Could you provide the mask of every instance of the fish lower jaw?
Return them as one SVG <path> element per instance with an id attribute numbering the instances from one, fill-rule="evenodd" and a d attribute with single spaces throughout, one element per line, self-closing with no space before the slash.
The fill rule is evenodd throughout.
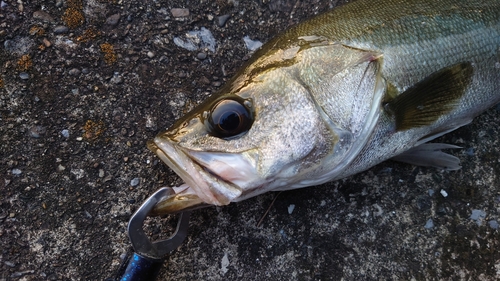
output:
<path id="1" fill-rule="evenodd" d="M 198 209 L 211 206 L 207 204 L 200 199 L 186 183 L 182 185 L 177 187 L 172 187 L 173 194 L 162 199 L 156 204 L 154 208 L 149 214 L 151 216 L 159 216 Z"/>
<path id="2" fill-rule="evenodd" d="M 211 169 L 200 164 L 196 161 L 181 148 L 174 143 L 158 136 L 154 141 L 148 144 L 148 147 L 180 177 L 192 191 L 187 202 L 191 202 L 188 204 L 179 204 L 179 207 L 188 207 L 195 203 L 202 203 L 210 205 L 228 205 L 233 199 L 241 194 L 239 188 L 218 175 Z M 177 203 L 185 199 L 180 193 L 178 199 L 171 201 L 172 206 L 174 201 Z M 175 207 L 175 211 L 182 211 Z M 199 200 L 195 199 L 196 196 Z"/>

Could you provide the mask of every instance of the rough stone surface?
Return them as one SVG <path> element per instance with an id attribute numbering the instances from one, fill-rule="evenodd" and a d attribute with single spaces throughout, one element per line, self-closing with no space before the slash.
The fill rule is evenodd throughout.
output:
<path id="1" fill-rule="evenodd" d="M 85 23 L 65 34 L 55 34 L 54 29 L 46 28 L 43 37 L 29 33 L 31 27 L 41 22 L 32 15 L 41 8 L 55 19 L 62 19 L 65 6 L 59 1 L 33 0 L 22 5 L 7 0 L 0 13 L 0 280 L 102 280 L 113 275 L 130 246 L 126 232 L 128 218 L 145 199 L 161 186 L 180 185 L 180 179 L 146 148 L 145 143 L 222 85 L 235 73 L 249 54 L 241 38 L 247 35 L 265 42 L 273 35 L 302 20 L 346 1 L 341 0 L 269 1 L 139 1 L 83 1 Z M 168 258 L 158 280 L 497 280 L 500 273 L 500 231 L 497 223 L 500 219 L 500 106 L 477 117 L 473 123 L 438 140 L 465 147 L 451 152 L 462 160 L 462 170 L 450 172 L 401 164 L 389 161 L 352 177 L 305 190 L 266 194 L 237 204 L 194 211 L 186 242 Z M 176 47 L 172 39 L 202 27 L 211 30 L 217 42 L 217 50 L 206 60 L 195 60 L 197 52 Z M 173 227 L 173 217 L 146 221 L 146 232 L 154 239 L 168 236 Z M 187 7 L 191 15 L 184 21 L 172 19 L 171 8 Z M 20 71 L 16 61 L 28 53 L 33 61 L 32 69 Z M 231 14 L 231 19 L 222 27 L 206 16 Z M 120 14 L 124 18 L 114 26 L 105 25 L 107 15 Z M 45 131 L 36 138 L 31 135 L 33 126 L 41 126 Z M 39 48 L 44 37 L 54 44 L 49 48 Z M 256 225 L 277 196 L 261 226 Z M 28 72 L 30 79 L 21 80 L 20 72 Z M 130 186 L 134 178 L 141 178 L 138 186 Z M 71 69 L 83 70 L 79 75 L 71 75 Z M 120 84 L 113 80 L 117 72 L 121 78 Z M 474 210 L 479 216 L 477 220 L 470 218 Z M 424 227 L 431 218 L 433 228 Z M 447 197 L 440 195 L 446 189 Z"/>
<path id="2" fill-rule="evenodd" d="M 56 26 L 54 29 L 54 33 L 56 34 L 60 34 L 65 33 L 69 31 L 69 28 L 65 26 Z"/>
<path id="3" fill-rule="evenodd" d="M 179 8 L 172 8 L 171 10 L 172 16 L 176 18 L 179 17 L 185 17 L 189 16 L 190 12 L 189 9 Z"/>
<path id="4" fill-rule="evenodd" d="M 117 25 L 121 17 L 121 15 L 119 14 L 116 14 L 112 15 L 107 18 L 105 23 L 109 25 L 113 26 Z"/>
<path id="5" fill-rule="evenodd" d="M 38 19 L 44 21 L 53 23 L 54 22 L 54 18 L 49 14 L 46 12 L 39 10 L 40 11 L 35 11 L 33 14 L 33 18 L 36 19 Z"/>

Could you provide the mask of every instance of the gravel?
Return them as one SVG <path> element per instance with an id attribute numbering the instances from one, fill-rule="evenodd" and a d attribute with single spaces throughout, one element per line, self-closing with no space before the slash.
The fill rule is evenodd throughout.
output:
<path id="1" fill-rule="evenodd" d="M 40 11 L 35 11 L 33 14 L 33 18 L 36 19 L 43 21 L 49 22 L 51 23 L 55 22 L 54 18 L 51 15 L 44 11 L 38 10 Z"/>
<path id="2" fill-rule="evenodd" d="M 225 15 L 224 15 L 217 17 L 218 22 L 217 23 L 219 27 L 224 27 L 227 21 L 230 17 L 231 16 L 227 14 Z"/>
<path id="3" fill-rule="evenodd" d="M 271 1 L 84 1 L 80 11 L 86 18 L 80 26 L 72 27 L 62 19 L 69 5 L 79 1 L 34 1 L 0 1 L 0 280 L 103 280 L 113 275 L 130 246 L 126 232 L 127 221 L 144 200 L 160 187 L 181 185 L 181 180 L 146 148 L 146 142 L 227 82 L 249 56 L 243 37 L 265 41 L 291 25 L 346 1 L 342 0 Z M 462 170 L 450 172 L 401 164 L 389 161 L 350 178 L 307 189 L 267 194 L 225 207 L 214 207 L 193 211 L 187 240 L 169 257 L 157 280 L 496 280 L 499 274 L 500 231 L 498 227 L 500 194 L 499 110 L 491 109 L 477 118 L 471 124 L 443 137 L 438 141 L 475 149 L 452 151 L 462 162 Z M 146 220 L 145 232 L 155 240 L 172 234 L 175 216 Z M 193 51 L 175 45 L 174 38 L 186 39 L 186 34 L 204 29 L 210 32 L 215 45 L 196 43 Z M 17 67 L 22 55 L 29 55 L 33 65 L 24 71 Z M 46 132 L 34 138 L 31 128 L 41 126 Z M 172 14 L 173 8 L 189 9 L 189 15 Z M 119 14 L 117 24 L 105 24 L 110 17 Z M 34 25 L 43 29 L 43 33 L 29 33 Z M 477 220 L 469 218 L 474 210 L 481 210 Z M 231 15 L 222 25 L 218 16 Z M 426 230 L 428 219 L 432 217 L 433 227 Z M 208 54 L 206 59 L 198 59 L 198 53 Z M 441 195 L 441 190 L 446 190 L 447 198 Z M 69 73 L 75 68 L 81 73 Z M 44 37 L 51 43 L 47 48 Z"/>
<path id="4" fill-rule="evenodd" d="M 55 27 L 54 28 L 53 32 L 56 34 L 60 34 L 67 33 L 69 30 L 69 28 L 65 26 L 60 25 Z"/>
<path id="5" fill-rule="evenodd" d="M 121 15 L 119 14 L 115 14 L 110 16 L 106 19 L 105 24 L 112 26 L 116 26 L 118 23 L 121 17 Z"/>
<path id="6" fill-rule="evenodd" d="M 190 13 L 189 9 L 179 8 L 172 8 L 171 11 L 172 16 L 175 18 L 182 17 L 186 17 L 190 15 Z"/>

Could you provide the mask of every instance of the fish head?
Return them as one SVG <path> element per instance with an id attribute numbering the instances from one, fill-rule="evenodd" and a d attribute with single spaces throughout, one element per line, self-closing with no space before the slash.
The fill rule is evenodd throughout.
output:
<path id="1" fill-rule="evenodd" d="M 182 208 L 200 204 L 223 205 L 242 200 L 265 192 L 292 185 L 300 181 L 300 172 L 317 165 L 322 156 L 330 153 L 338 136 L 333 135 L 322 119 L 312 98 L 304 87 L 280 71 L 270 71 L 255 78 L 237 92 L 210 98 L 178 121 L 173 127 L 157 136 L 148 146 L 155 153 L 175 172 L 186 182 L 176 199 L 170 199 L 171 203 L 183 201 L 187 203 L 174 208 Z"/>
<path id="2" fill-rule="evenodd" d="M 311 88 L 299 72 L 303 67 L 302 63 L 309 63 L 307 57 L 299 57 L 300 50 L 295 48 L 264 56 L 268 61 L 256 61 L 245 69 L 216 94 L 206 100 L 177 122 L 168 130 L 160 134 L 148 144 L 149 149 L 156 153 L 166 164 L 184 180 L 185 184 L 176 189 L 175 195 L 162 201 L 155 210 L 157 214 L 171 213 L 203 205 L 223 205 L 243 200 L 270 191 L 293 189 L 322 183 L 332 179 L 345 165 L 355 140 L 352 130 L 346 127 L 345 114 L 328 115 L 313 94 Z M 318 62 L 313 62 L 320 67 L 326 67 Z"/>

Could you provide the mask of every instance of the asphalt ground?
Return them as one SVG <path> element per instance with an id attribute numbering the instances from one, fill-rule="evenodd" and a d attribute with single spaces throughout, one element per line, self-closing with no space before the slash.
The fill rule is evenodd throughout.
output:
<path id="1" fill-rule="evenodd" d="M 1 0 L 0 5 L 0 280 L 101 280 L 113 276 L 130 246 L 126 232 L 127 221 L 144 200 L 161 186 L 181 185 L 180 179 L 146 148 L 145 143 L 206 97 L 219 89 L 250 56 L 242 37 L 264 42 L 291 25 L 340 4 L 345 1 L 288 1 L 284 0 L 250 1 L 122 1 L 92 0 L 23 1 Z M 473 123 L 437 140 L 464 147 L 450 152 L 461 159 L 462 170 L 449 172 L 386 161 L 361 174 L 317 187 L 279 193 L 270 193 L 224 207 L 212 207 L 193 212 L 188 237 L 182 246 L 167 259 L 158 280 L 497 280 L 500 275 L 500 234 L 498 228 L 500 212 L 500 166 L 499 137 L 500 109 L 498 105 L 475 119 Z M 214 52 L 205 47 L 192 51 L 176 46 L 174 38 L 203 27 L 208 29 L 216 41 Z M 176 217 L 146 220 L 146 232 L 155 240 L 172 233 Z"/>

